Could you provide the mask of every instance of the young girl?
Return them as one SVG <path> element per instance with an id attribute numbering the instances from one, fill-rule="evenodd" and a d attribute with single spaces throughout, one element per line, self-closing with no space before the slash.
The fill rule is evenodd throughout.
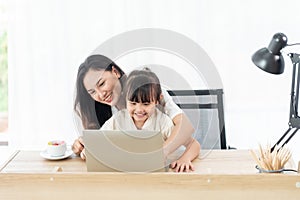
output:
<path id="1" fill-rule="evenodd" d="M 101 129 L 102 130 L 143 130 L 160 131 L 163 135 L 165 142 L 170 137 L 173 126 L 173 122 L 167 115 L 162 112 L 164 104 L 162 101 L 162 92 L 159 80 L 155 74 L 146 68 L 145 70 L 136 70 L 130 73 L 127 79 L 125 89 L 126 105 L 126 109 L 121 110 L 112 116 L 109 120 L 105 122 Z M 186 146 L 186 150 L 179 159 L 171 164 L 171 167 L 175 169 L 176 172 L 195 170 L 191 162 L 194 159 L 198 156 L 200 149 L 200 143 L 191 137 L 184 145 Z"/>

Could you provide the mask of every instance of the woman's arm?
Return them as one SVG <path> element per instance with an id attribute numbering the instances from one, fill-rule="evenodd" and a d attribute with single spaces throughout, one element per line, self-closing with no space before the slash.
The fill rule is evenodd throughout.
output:
<path id="1" fill-rule="evenodd" d="M 167 156 L 173 152 L 182 145 L 184 145 L 191 137 L 194 132 L 194 129 L 190 121 L 180 108 L 175 104 L 172 98 L 167 92 L 167 91 L 163 89 L 162 92 L 165 103 L 164 110 L 165 108 L 165 113 L 172 119 L 174 126 L 170 136 L 165 143 L 164 148 L 165 156 Z"/>
<path id="2" fill-rule="evenodd" d="M 174 124 L 171 134 L 167 140 L 164 144 L 164 150 L 165 156 L 167 156 L 172 153 L 182 145 L 183 145 L 189 142 L 193 133 L 194 133 L 194 129 L 191 123 L 184 113 L 179 113 L 181 114 L 177 114 L 172 120 Z"/>

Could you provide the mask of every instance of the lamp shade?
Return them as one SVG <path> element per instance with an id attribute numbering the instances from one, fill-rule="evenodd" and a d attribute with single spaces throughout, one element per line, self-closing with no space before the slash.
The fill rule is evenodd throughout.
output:
<path id="1" fill-rule="evenodd" d="M 269 73 L 276 74 L 280 74 L 284 72 L 284 60 L 280 51 L 287 45 L 287 37 L 282 33 L 276 33 L 273 37 L 268 47 L 263 48 L 254 53 L 252 57 L 252 60 L 255 65 L 261 69 Z"/>

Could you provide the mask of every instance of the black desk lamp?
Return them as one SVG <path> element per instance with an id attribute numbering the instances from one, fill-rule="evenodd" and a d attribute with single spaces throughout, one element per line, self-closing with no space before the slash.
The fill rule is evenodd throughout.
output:
<path id="1" fill-rule="evenodd" d="M 291 44 L 287 44 L 287 37 L 282 33 L 276 33 L 273 37 L 268 47 L 267 48 L 263 48 L 254 53 L 252 57 L 253 63 L 261 69 L 269 73 L 276 74 L 280 74 L 284 72 L 284 60 L 282 56 L 280 51 L 287 46 L 299 45 L 300 43 Z M 290 135 L 281 146 L 282 147 L 290 141 L 290 140 L 300 128 L 300 118 L 298 115 L 299 86 L 300 71 L 299 68 L 300 58 L 300 54 L 292 53 L 288 54 L 293 64 L 293 70 L 292 81 L 291 94 L 290 105 L 289 124 L 288 122 L 289 127 L 287 131 L 283 135 L 271 149 L 271 153 L 274 150 L 275 146 L 279 145 L 285 137 L 291 133 Z"/>

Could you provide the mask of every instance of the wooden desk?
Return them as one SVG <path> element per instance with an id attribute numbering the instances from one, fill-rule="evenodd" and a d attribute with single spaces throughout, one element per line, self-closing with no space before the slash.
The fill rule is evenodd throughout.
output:
<path id="1" fill-rule="evenodd" d="M 248 150 L 215 150 L 210 152 L 202 152 L 202 158 L 194 161 L 196 171 L 192 173 L 93 173 L 86 172 L 85 163 L 77 157 L 73 157 L 62 161 L 47 161 L 40 157 L 39 152 L 29 152 L 19 151 L 15 155 L 2 169 L 0 175 L 0 199 L 51 199 L 55 198 L 64 199 L 80 199 L 85 198 L 96 199 L 141 199 L 145 200 L 150 199 L 199 199 L 203 198 L 214 199 L 241 199 L 245 200 L 250 199 L 299 199 L 300 195 L 300 177 L 297 173 L 289 174 L 259 174 L 255 168 L 255 164 Z M 53 172 L 53 168 L 57 166 L 61 167 L 63 172 Z"/>
<path id="2" fill-rule="evenodd" d="M 54 172 L 53 170 L 58 167 L 60 167 L 63 171 L 64 172 L 87 172 L 85 163 L 81 158 L 74 155 L 73 155 L 67 159 L 55 161 L 49 160 L 47 160 L 40 156 L 40 152 L 36 151 L 17 151 L 10 161 L 8 161 L 1 171 L 3 173 L 49 173 Z"/>
<path id="3" fill-rule="evenodd" d="M 221 150 L 205 151 L 203 150 L 200 157 L 194 160 L 195 169 L 194 173 L 201 174 L 254 174 L 258 172 L 254 167 L 255 163 L 250 154 L 249 150 L 241 150 L 237 151 L 233 150 L 227 151 Z M 0 169 L 1 172 L 12 173 L 51 173 L 56 167 L 60 167 L 62 170 L 62 172 L 87 172 L 85 162 L 80 159 L 80 158 L 73 155 L 69 158 L 64 160 L 54 161 L 50 161 L 45 159 L 41 157 L 37 151 L 17 151 L 10 161 L 6 163 L 2 170 Z"/>

